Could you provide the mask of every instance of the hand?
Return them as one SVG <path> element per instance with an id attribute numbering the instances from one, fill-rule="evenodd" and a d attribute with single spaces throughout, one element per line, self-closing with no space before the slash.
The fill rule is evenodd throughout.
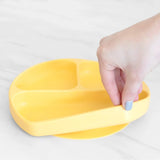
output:
<path id="1" fill-rule="evenodd" d="M 131 110 L 133 101 L 138 100 L 138 96 L 142 89 L 142 82 L 147 73 L 152 70 L 154 66 L 159 63 L 160 57 L 160 16 L 159 14 L 155 16 L 134 25 L 126 29 L 104 38 L 100 41 L 100 45 L 97 51 L 97 55 L 99 63 L 100 72 L 102 81 L 114 105 L 118 105 L 122 104 L 126 110 Z"/>

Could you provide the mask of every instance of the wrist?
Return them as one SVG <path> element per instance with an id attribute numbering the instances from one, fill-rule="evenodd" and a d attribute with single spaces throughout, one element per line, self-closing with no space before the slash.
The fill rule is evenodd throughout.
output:
<path id="1" fill-rule="evenodd" d="M 158 43 L 156 44 L 159 44 L 158 47 L 160 44 L 160 13 L 159 13 L 153 17 L 153 21 L 154 27 L 153 28 L 154 30 L 153 35 L 155 31 L 157 33 L 155 33 L 157 36 L 157 41 Z M 160 50 L 159 50 L 156 56 L 158 63 L 160 63 Z"/>

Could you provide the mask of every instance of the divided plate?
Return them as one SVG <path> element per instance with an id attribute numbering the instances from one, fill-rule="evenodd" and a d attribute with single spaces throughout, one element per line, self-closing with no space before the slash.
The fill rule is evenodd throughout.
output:
<path id="1" fill-rule="evenodd" d="M 143 83 L 143 90 L 139 97 L 139 100 L 133 104 L 133 109 L 130 111 L 125 111 L 120 104 L 120 106 L 113 106 L 113 105 L 109 97 L 102 84 L 99 71 L 98 63 L 94 61 L 75 59 L 62 59 L 58 60 L 55 60 L 39 64 L 30 68 L 18 76 L 13 82 L 10 88 L 9 94 L 10 106 L 10 110 L 13 117 L 16 122 L 23 130 L 32 135 L 36 136 L 55 135 L 59 137 L 69 138 L 84 139 L 106 136 L 116 132 L 122 129 L 132 121 L 135 120 L 145 114 L 148 108 L 150 95 L 149 90 L 145 83 Z"/>

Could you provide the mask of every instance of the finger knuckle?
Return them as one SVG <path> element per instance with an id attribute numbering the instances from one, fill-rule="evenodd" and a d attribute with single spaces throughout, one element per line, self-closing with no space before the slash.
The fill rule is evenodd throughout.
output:
<path id="1" fill-rule="evenodd" d="M 138 72 L 134 72 L 130 74 L 132 81 L 137 82 L 141 81 L 142 77 L 141 76 Z"/>
<path id="2" fill-rule="evenodd" d="M 103 45 L 105 40 L 105 37 L 101 39 L 99 43 L 99 45 Z"/>
<path id="3" fill-rule="evenodd" d="M 99 57 L 104 51 L 104 47 L 103 46 L 99 46 L 97 50 L 97 57 Z"/>

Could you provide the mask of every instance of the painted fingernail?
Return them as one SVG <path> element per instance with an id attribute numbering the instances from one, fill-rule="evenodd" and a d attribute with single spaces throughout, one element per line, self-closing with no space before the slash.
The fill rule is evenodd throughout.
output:
<path id="1" fill-rule="evenodd" d="M 125 104 L 125 110 L 129 111 L 130 110 L 132 109 L 133 101 L 127 101 Z"/>

